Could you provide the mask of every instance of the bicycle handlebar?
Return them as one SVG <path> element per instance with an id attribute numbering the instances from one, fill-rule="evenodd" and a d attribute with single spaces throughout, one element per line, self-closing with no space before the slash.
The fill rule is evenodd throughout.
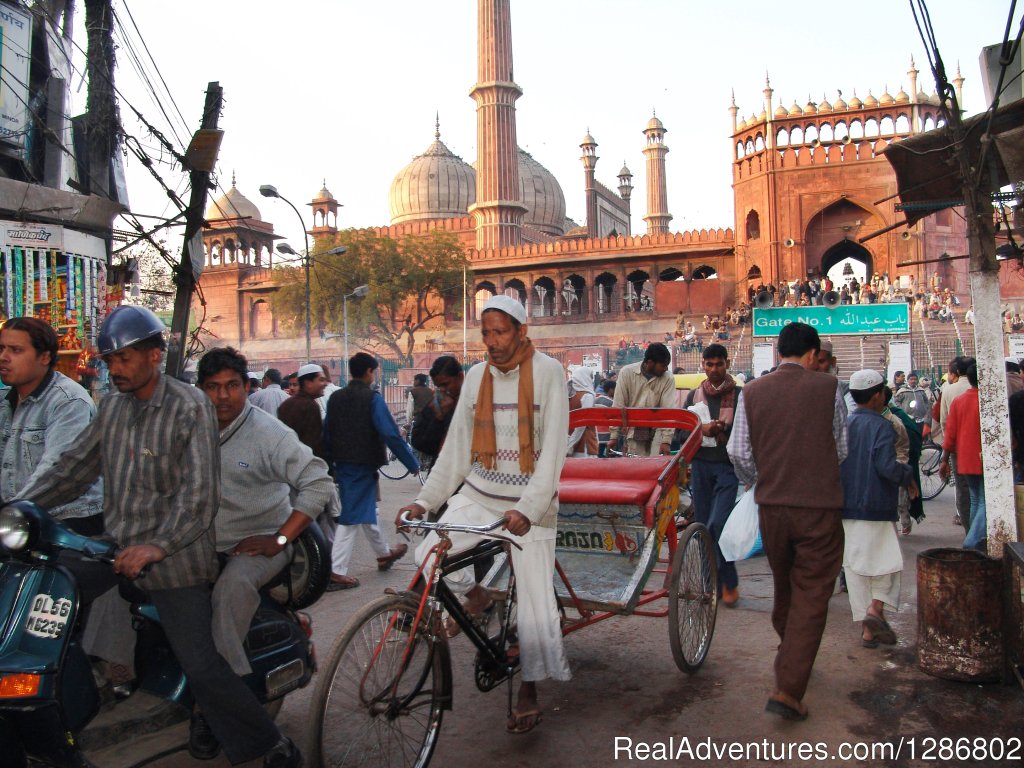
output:
<path id="1" fill-rule="evenodd" d="M 413 519 L 408 517 L 408 513 L 404 513 L 401 517 L 403 527 L 426 530 L 443 531 L 452 531 L 479 534 L 486 534 L 502 526 L 505 522 L 504 518 L 498 518 L 494 523 L 476 526 L 464 524 L 446 523 L 442 521 L 432 522 L 420 519 Z"/>

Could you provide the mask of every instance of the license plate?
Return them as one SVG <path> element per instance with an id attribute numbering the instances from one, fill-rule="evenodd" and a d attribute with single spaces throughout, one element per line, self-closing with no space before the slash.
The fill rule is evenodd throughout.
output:
<path id="1" fill-rule="evenodd" d="M 66 598 L 53 599 L 50 595 L 38 594 L 34 599 L 26 624 L 25 629 L 29 634 L 37 637 L 55 639 L 60 638 L 64 633 L 68 615 L 70 614 L 72 604 L 70 600 Z"/>

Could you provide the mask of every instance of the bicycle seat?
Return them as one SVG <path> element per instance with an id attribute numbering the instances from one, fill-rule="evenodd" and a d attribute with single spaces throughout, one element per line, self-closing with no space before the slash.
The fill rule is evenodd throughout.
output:
<path id="1" fill-rule="evenodd" d="M 659 457 L 602 459 L 567 458 L 559 482 L 559 501 L 566 504 L 589 504 L 622 505 L 645 507 L 658 488 L 665 472 L 678 458 L 674 456 L 657 456 Z"/>

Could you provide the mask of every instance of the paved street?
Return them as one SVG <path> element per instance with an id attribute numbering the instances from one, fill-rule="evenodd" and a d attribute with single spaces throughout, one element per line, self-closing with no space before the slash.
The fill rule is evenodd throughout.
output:
<path id="1" fill-rule="evenodd" d="M 566 641 L 575 679 L 567 683 L 546 683 L 539 686 L 545 722 L 529 736 L 511 736 L 504 733 L 507 688 L 479 694 L 472 681 L 472 648 L 464 638 L 454 639 L 455 707 L 446 715 L 432 765 L 448 768 L 478 768 L 482 765 L 532 768 L 570 764 L 590 766 L 641 765 L 636 753 L 614 752 L 617 736 L 638 742 L 672 742 L 673 752 L 685 737 L 693 750 L 708 739 L 721 749 L 737 742 L 750 749 L 767 750 L 767 761 L 756 751 L 739 760 L 690 758 L 685 751 L 672 765 L 873 765 L 910 766 L 948 764 L 936 754 L 922 760 L 931 739 L 985 736 L 989 739 L 1020 737 L 1024 713 L 1024 695 L 1016 688 L 948 682 L 924 675 L 916 667 L 916 554 L 927 548 L 958 545 L 962 535 L 953 524 L 952 492 L 948 490 L 926 506 L 928 518 L 910 537 L 901 537 L 905 558 L 902 611 L 889 619 L 900 640 L 896 647 L 862 648 L 845 593 L 834 595 L 826 633 L 805 701 L 812 713 L 805 723 L 788 723 L 763 714 L 764 701 L 772 686 L 771 664 L 777 639 L 770 626 L 771 583 L 766 560 L 759 558 L 740 564 L 742 600 L 736 610 L 721 608 L 709 657 L 703 668 L 691 677 L 678 671 L 671 657 L 666 619 L 616 618 L 574 633 Z M 364 581 L 360 589 L 326 595 L 312 610 L 318 647 L 324 655 L 352 612 L 390 586 L 404 586 L 413 570 L 410 554 L 389 573 L 379 574 L 365 545 L 353 573 Z M 124 768 L 160 750 L 185 743 L 186 725 L 162 733 L 156 746 L 113 749 L 94 759 L 101 768 Z M 305 748 L 309 687 L 288 697 L 277 722 Z M 873 742 L 899 743 L 904 740 L 899 759 L 839 759 L 835 757 L 844 742 L 864 750 Z M 415 480 L 382 481 L 385 519 L 416 492 Z M 161 768 L 228 767 L 225 758 L 206 763 L 194 761 L 183 751 L 149 764 Z M 800 743 L 819 744 L 823 753 L 811 759 L 787 758 L 777 751 Z M 974 765 L 1007 765 L 1007 761 L 983 760 Z"/>

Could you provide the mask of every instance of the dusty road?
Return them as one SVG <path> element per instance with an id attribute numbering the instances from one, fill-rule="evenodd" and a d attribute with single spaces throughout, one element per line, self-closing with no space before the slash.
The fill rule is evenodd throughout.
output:
<path id="1" fill-rule="evenodd" d="M 737 609 L 720 608 L 710 655 L 704 667 L 692 676 L 679 672 L 671 658 L 666 619 L 616 618 L 572 634 L 566 642 L 574 677 L 571 682 L 541 684 L 544 724 L 527 736 L 509 736 L 504 730 L 507 699 L 505 687 L 483 695 L 472 682 L 473 649 L 464 638 L 454 639 L 455 707 L 446 715 L 432 765 L 442 768 L 581 766 L 680 765 L 838 766 L 1013 765 L 1024 761 L 1024 692 L 1011 687 L 957 683 L 932 678 L 918 670 L 916 659 L 916 554 L 927 548 L 958 545 L 963 536 L 953 524 L 952 493 L 948 490 L 926 506 L 928 517 L 909 537 L 901 537 L 905 560 L 901 611 L 890 619 L 900 643 L 872 650 L 861 647 L 845 593 L 833 596 L 827 629 L 805 701 L 812 715 L 805 723 L 786 723 L 762 712 L 772 685 L 771 665 L 777 640 L 770 625 L 771 581 L 764 557 L 741 563 L 741 599 Z M 411 555 L 389 572 L 379 575 L 364 543 L 353 571 L 364 583 L 359 589 L 326 595 L 312 610 L 319 651 L 324 655 L 352 612 L 390 586 L 405 586 L 413 569 Z M 144 745 L 126 745 L 93 757 L 99 768 L 124 768 L 162 750 L 184 745 L 188 728 L 182 724 Z M 289 696 L 277 722 L 304 747 L 310 687 Z M 382 481 L 385 517 L 415 495 L 415 480 Z M 224 758 L 202 764 L 181 751 L 148 764 L 160 768 L 222 768 L 230 764 Z M 1003 750 L 1003 758 L 956 760 L 956 739 L 984 739 L 986 755 Z M 980 742 L 967 748 L 961 741 L 961 755 L 981 756 Z M 1009 760 L 1017 738 L 1016 760 Z M 666 750 L 671 759 L 658 759 Z"/>

